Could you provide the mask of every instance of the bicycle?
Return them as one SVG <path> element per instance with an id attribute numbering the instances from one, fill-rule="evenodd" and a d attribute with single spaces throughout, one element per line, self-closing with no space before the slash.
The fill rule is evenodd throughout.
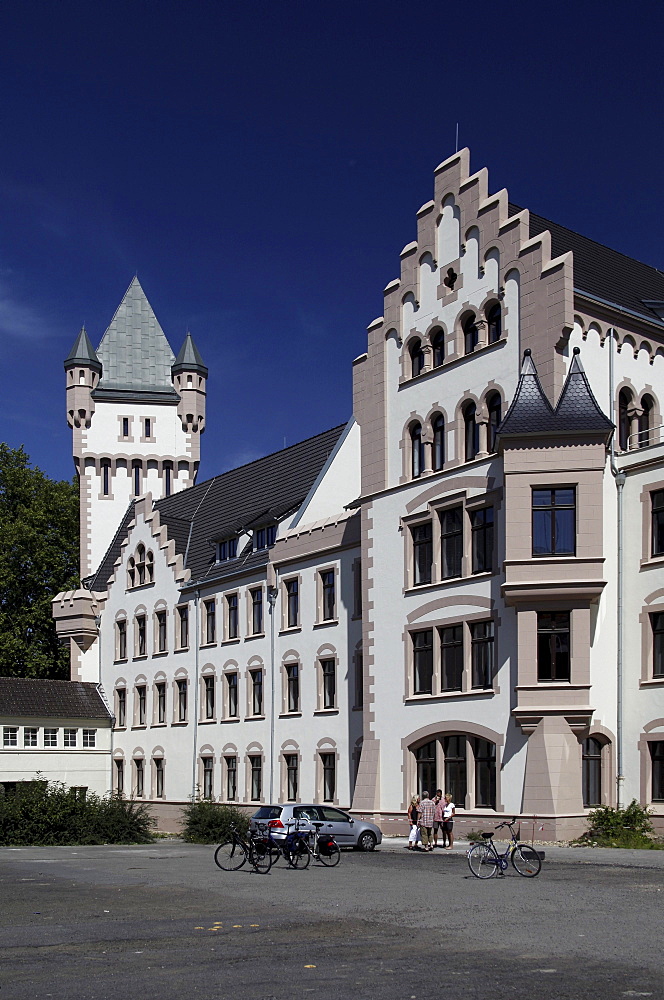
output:
<path id="1" fill-rule="evenodd" d="M 254 835 L 250 835 L 247 841 L 239 835 L 236 826 L 231 826 L 231 839 L 219 845 L 215 851 L 214 860 L 217 866 L 224 871 L 235 871 L 240 869 L 248 860 L 258 874 L 266 874 L 270 870 L 272 863 L 270 848 L 265 838 Z"/>
<path id="2" fill-rule="evenodd" d="M 288 822 L 286 837 L 278 840 L 274 837 L 269 822 L 267 826 L 267 834 L 265 838 L 268 848 L 272 865 L 276 863 L 280 857 L 284 858 L 290 867 L 303 870 L 309 866 L 311 859 L 311 852 L 308 842 L 309 830 L 301 831 L 299 827 L 299 821 L 295 820 L 295 830 L 290 829 L 292 824 Z M 258 829 L 265 829 L 264 825 Z"/>
<path id="3" fill-rule="evenodd" d="M 333 837 L 328 834 L 321 835 L 320 829 L 325 823 L 312 821 L 311 825 L 314 829 L 310 835 L 309 846 L 313 858 L 328 867 L 333 867 L 339 864 L 341 856 L 341 852 L 339 847 Z"/>
<path id="4" fill-rule="evenodd" d="M 467 853 L 467 859 L 470 870 L 475 877 L 484 879 L 489 878 L 499 873 L 503 876 L 510 859 L 517 873 L 524 877 L 536 877 L 541 869 L 541 860 L 537 851 L 530 845 L 518 841 L 514 829 L 516 817 L 511 822 L 506 821 L 497 825 L 496 830 L 507 826 L 510 830 L 511 839 L 504 853 L 500 855 L 493 842 L 493 836 L 495 831 L 490 833 L 483 833 L 484 843 L 475 844 Z"/>

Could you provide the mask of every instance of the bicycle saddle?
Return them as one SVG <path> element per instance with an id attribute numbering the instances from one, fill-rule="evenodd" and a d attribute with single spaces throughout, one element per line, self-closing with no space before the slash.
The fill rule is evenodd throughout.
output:
<path id="1" fill-rule="evenodd" d="M 487 839 L 492 838 L 493 834 L 492 832 L 488 833 L 482 833 L 482 837 L 485 839 Z"/>

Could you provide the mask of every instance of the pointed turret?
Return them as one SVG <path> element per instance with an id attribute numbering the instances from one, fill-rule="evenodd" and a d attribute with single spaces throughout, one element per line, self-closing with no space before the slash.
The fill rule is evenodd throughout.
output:
<path id="1" fill-rule="evenodd" d="M 576 346 L 573 350 L 573 357 L 567 377 L 556 408 L 556 418 L 560 427 L 611 433 L 615 426 L 602 411 L 593 394 L 580 359 L 580 348 Z"/>
<path id="2" fill-rule="evenodd" d="M 204 432 L 206 393 L 206 382 L 208 371 L 190 333 L 187 332 L 185 339 L 171 370 L 174 386 L 180 397 L 178 412 L 184 430 L 188 432 Z"/>
<path id="3" fill-rule="evenodd" d="M 510 434 L 547 433 L 551 428 L 554 417 L 554 412 L 542 388 L 536 368 L 532 358 L 530 349 L 525 349 L 519 381 L 514 399 L 497 431 L 497 438 Z"/>
<path id="4" fill-rule="evenodd" d="M 102 366 L 84 327 L 82 327 L 64 363 L 66 374 L 67 418 L 70 427 L 89 427 L 94 409 L 94 403 L 92 392 L 102 373 Z"/>

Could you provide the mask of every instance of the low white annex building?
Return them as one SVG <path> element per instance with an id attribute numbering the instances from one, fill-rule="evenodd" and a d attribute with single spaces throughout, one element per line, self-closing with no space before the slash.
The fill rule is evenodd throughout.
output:
<path id="1" fill-rule="evenodd" d="M 639 800 L 664 817 L 664 274 L 511 204 L 505 190 L 490 194 L 486 169 L 471 175 L 465 149 L 436 168 L 433 198 L 417 212 L 417 239 L 402 250 L 400 274 L 384 291 L 384 313 L 368 327 L 368 351 L 353 362 L 354 411 L 349 423 L 195 486 L 208 373 L 189 335 L 176 359 L 136 278 L 96 351 L 83 331 L 66 362 L 68 410 L 81 486 L 82 588 L 53 601 L 58 631 L 72 646 L 72 680 L 101 683 L 115 718 L 107 785 L 150 801 L 163 827 L 174 828 L 181 805 L 194 795 L 251 805 L 272 800 L 324 800 L 374 818 L 386 832 L 399 832 L 411 793 L 440 787 L 454 794 L 461 833 L 490 817 L 520 815 L 545 839 L 579 833 L 591 805 Z"/>

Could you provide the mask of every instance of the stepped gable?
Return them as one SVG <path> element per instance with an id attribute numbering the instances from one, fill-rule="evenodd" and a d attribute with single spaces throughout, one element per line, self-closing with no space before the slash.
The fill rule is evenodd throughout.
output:
<path id="1" fill-rule="evenodd" d="M 662 317 L 645 303 L 664 302 L 664 272 L 630 257 L 532 212 L 529 212 L 529 236 L 534 237 L 545 231 L 551 233 L 551 250 L 554 257 L 571 250 L 574 256 L 574 285 L 575 289 L 634 312 L 652 321 L 661 322 Z M 515 215 L 524 210 L 513 203 L 509 203 L 510 214 Z"/>
<path id="2" fill-rule="evenodd" d="M 111 714 L 101 695 L 97 684 L 84 682 L 59 680 L 0 677 L 0 715 L 27 718 L 43 716 L 51 718 L 90 719 L 110 720 Z"/>
<path id="3" fill-rule="evenodd" d="M 340 425 L 306 440 L 157 501 L 153 506 L 159 515 L 159 522 L 175 545 L 175 552 L 183 556 L 185 568 L 190 570 L 193 582 L 211 575 L 221 576 L 263 565 L 267 562 L 267 551 L 257 551 L 223 565 L 215 564 L 215 541 L 232 537 L 243 531 L 273 524 L 300 508 L 347 425 Z M 111 544 L 95 574 L 82 582 L 85 587 L 98 593 L 106 590 L 135 516 L 135 503 L 128 508 Z"/>
<path id="4" fill-rule="evenodd" d="M 97 356 L 103 367 L 102 377 L 98 387 L 93 390 L 94 398 L 111 398 L 115 394 L 157 393 L 172 397 L 175 402 L 178 397 L 172 385 L 171 370 L 176 358 L 136 276 L 132 281 L 98 347 Z"/>
<path id="5" fill-rule="evenodd" d="M 602 411 L 592 392 L 579 357 L 580 349 L 575 346 L 571 365 L 556 407 L 552 408 L 542 389 L 530 350 L 525 351 L 519 381 L 514 399 L 497 430 L 497 437 L 502 439 L 507 436 L 539 436 L 544 435 L 561 436 L 575 434 L 600 433 L 608 437 L 613 431 L 614 425 Z"/>

